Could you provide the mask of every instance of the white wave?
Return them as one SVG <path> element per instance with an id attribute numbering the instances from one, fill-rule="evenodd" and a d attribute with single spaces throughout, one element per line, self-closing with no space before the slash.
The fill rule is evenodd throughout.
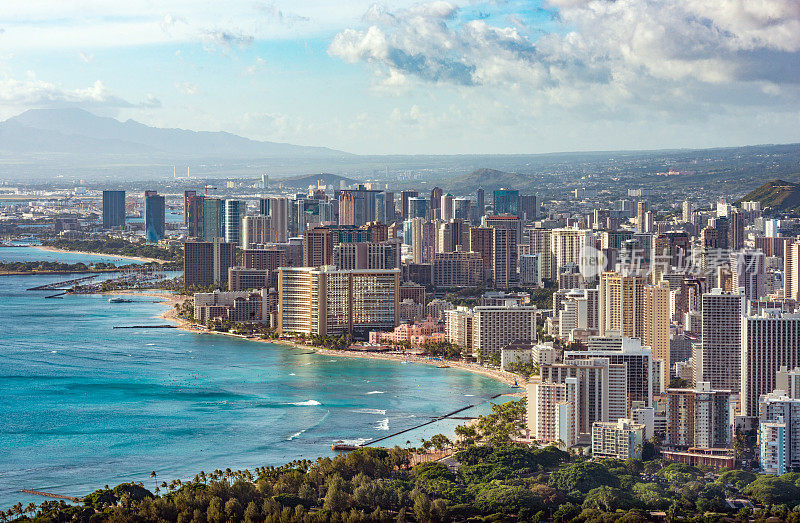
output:
<path id="1" fill-rule="evenodd" d="M 365 414 L 386 415 L 387 410 L 377 409 L 373 409 L 365 408 L 363 409 L 356 409 L 352 412 L 358 413 Z"/>
<path id="2" fill-rule="evenodd" d="M 296 374 L 294 373 L 290 373 L 289 376 L 296 376 Z"/>
<path id="3" fill-rule="evenodd" d="M 317 401 L 312 399 L 313 400 L 308 400 L 300 402 L 294 402 L 288 403 L 288 405 L 303 406 L 316 406 L 321 405 L 321 403 Z"/>
<path id="4" fill-rule="evenodd" d="M 366 393 L 366 395 L 383 394 L 386 392 L 384 391 L 379 391 L 375 390 L 377 391 L 371 391 Z"/>
<path id="5" fill-rule="evenodd" d="M 287 441 L 291 441 L 300 436 L 308 430 L 309 429 L 304 429 L 300 431 L 288 436 L 285 440 Z"/>
<path id="6" fill-rule="evenodd" d="M 146 344 L 146 346 L 154 346 L 157 344 L 153 343 L 150 343 Z"/>
<path id="7" fill-rule="evenodd" d="M 372 438 L 354 438 L 350 439 L 345 439 L 339 440 L 346 444 L 355 445 L 359 446 L 372 440 L 370 439 Z"/>
<path id="8" fill-rule="evenodd" d="M 52 354 L 55 354 L 59 351 L 54 350 L 51 351 Z"/>
<path id="9" fill-rule="evenodd" d="M 464 396 L 469 397 L 473 397 L 476 395 L 472 394 L 466 394 Z"/>
<path id="10" fill-rule="evenodd" d="M 388 431 L 389 429 L 389 420 L 388 418 L 384 418 L 384 419 L 378 422 L 374 427 L 375 429 L 379 430 Z"/>

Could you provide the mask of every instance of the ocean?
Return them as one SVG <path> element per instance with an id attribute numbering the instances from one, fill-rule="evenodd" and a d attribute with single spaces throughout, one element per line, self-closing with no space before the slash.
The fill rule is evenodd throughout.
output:
<path id="1" fill-rule="evenodd" d="M 331 444 L 338 440 L 364 441 L 383 437 L 468 405 L 483 404 L 474 411 L 487 412 L 489 397 L 511 391 L 507 385 L 472 373 L 426 365 L 324 356 L 303 349 L 172 329 L 117 329 L 113 326 L 165 323 L 158 317 L 167 307 L 145 296 L 133 298 L 135 303 L 108 303 L 108 296 L 90 295 L 45 299 L 45 292 L 25 291 L 30 287 L 69 278 L 63 275 L 0 276 L 0 314 L 4 329 L 0 349 L 0 510 L 18 501 L 40 503 L 44 498 L 19 493 L 27 489 L 77 496 L 124 481 L 141 481 L 152 490 L 151 470 L 158 473 L 158 481 L 190 478 L 202 470 L 250 468 L 333 455 Z M 1 248 L 0 259 L 54 259 L 58 261 L 114 261 L 112 257 L 36 252 L 13 252 L 18 248 Z M 450 420 L 398 436 L 391 443 L 419 445 L 419 439 L 440 432 L 452 434 L 455 424 Z"/>

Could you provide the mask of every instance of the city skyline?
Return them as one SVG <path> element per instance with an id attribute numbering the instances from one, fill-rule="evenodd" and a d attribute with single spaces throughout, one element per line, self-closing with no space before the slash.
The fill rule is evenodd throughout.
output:
<path id="1" fill-rule="evenodd" d="M 663 8 L 641 1 L 599 3 L 558 0 L 539 2 L 353 2 L 337 5 L 310 0 L 259 4 L 231 1 L 212 9 L 177 0 L 157 7 L 138 4 L 123 7 L 106 2 L 52 6 L 45 2 L 7 6 L 0 18 L 0 118 L 8 118 L 30 108 L 78 106 L 102 115 L 135 120 L 151 125 L 237 133 L 250 138 L 330 147 L 356 153 L 535 153 L 555 151 L 728 146 L 797 141 L 797 61 L 800 50 L 800 14 L 790 0 L 772 0 L 758 7 L 743 2 L 674 2 Z"/>

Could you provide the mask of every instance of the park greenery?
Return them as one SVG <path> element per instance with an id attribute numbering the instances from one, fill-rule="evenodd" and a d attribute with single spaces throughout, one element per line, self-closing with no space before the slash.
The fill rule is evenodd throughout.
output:
<path id="1" fill-rule="evenodd" d="M 279 467 L 267 466 L 251 470 L 200 472 L 191 480 L 159 481 L 157 471 L 151 472 L 152 487 L 139 482 L 102 488 L 84 497 L 81 504 L 71 505 L 61 501 L 47 501 L 38 506 L 19 504 L 0 514 L 0 520 L 51 522 L 77 521 L 154 522 L 168 521 L 217 523 L 228 522 L 424 522 L 467 521 L 642 522 L 657 519 L 668 521 L 783 521 L 800 522 L 800 473 L 766 476 L 736 469 L 715 474 L 686 464 L 647 460 L 592 459 L 588 456 L 565 452 L 553 445 L 539 446 L 518 442 L 526 400 L 494 405 L 491 413 L 470 424 L 458 428 L 456 442 L 438 434 L 414 449 L 362 447 L 358 450 L 313 460 L 298 460 Z M 752 508 L 730 503 L 731 499 L 750 500 Z M 443 453 L 449 455 L 445 462 L 434 460 Z"/>
<path id="2" fill-rule="evenodd" d="M 57 238 L 42 240 L 42 245 L 69 251 L 76 251 L 148 258 L 156 259 L 174 263 L 176 268 L 182 268 L 183 256 L 183 250 L 179 247 L 170 248 L 142 243 L 135 243 L 116 238 L 88 239 L 84 240 Z"/>
<path id="3" fill-rule="evenodd" d="M 19 261 L 15 262 L 0 262 L 0 272 L 17 273 L 33 273 L 72 272 L 76 273 L 87 272 L 101 272 L 118 270 L 126 268 L 140 267 L 140 265 L 131 265 L 117 266 L 112 263 L 107 263 L 101 262 L 90 264 L 80 263 L 67 263 L 47 261 Z"/>

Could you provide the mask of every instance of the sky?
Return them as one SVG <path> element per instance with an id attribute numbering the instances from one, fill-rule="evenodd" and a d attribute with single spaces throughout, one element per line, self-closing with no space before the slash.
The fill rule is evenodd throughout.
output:
<path id="1" fill-rule="evenodd" d="M 411 1 L 257 0 L 73 0 L 0 0 L 0 120 L 32 108 L 78 106 L 104 116 L 135 120 L 154 126 L 230 132 L 256 139 L 330 147 L 360 154 L 536 153 L 562 151 L 704 147 L 800 142 L 800 3 L 796 0 L 573 0 Z"/>

